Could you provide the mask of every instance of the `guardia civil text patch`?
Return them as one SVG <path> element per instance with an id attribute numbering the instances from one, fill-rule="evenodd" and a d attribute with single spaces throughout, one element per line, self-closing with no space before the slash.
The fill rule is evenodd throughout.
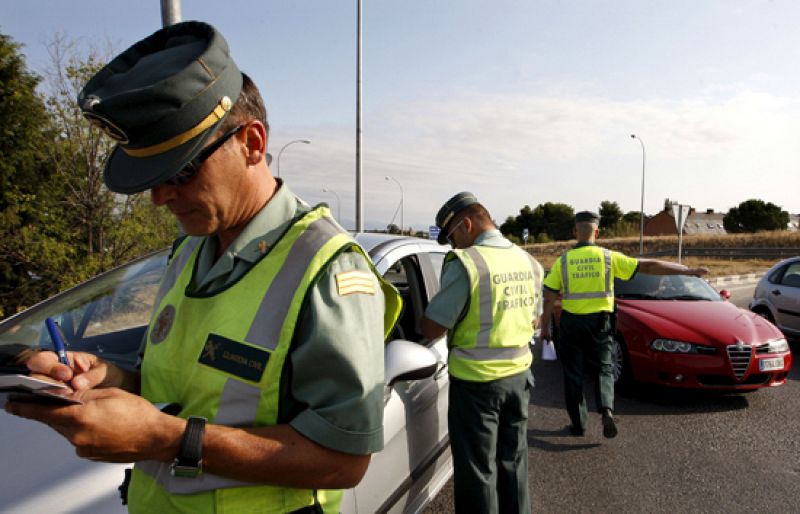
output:
<path id="1" fill-rule="evenodd" d="M 226 338 L 216 334 L 209 334 L 198 361 L 203 364 L 243 379 L 254 382 L 259 382 L 264 372 L 270 356 L 269 352 L 263 349 Z"/>

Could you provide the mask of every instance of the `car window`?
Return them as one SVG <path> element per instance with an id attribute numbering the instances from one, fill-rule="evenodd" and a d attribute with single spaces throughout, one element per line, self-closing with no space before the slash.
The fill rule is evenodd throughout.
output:
<path id="1" fill-rule="evenodd" d="M 638 273 L 629 281 L 615 279 L 615 297 L 621 299 L 660 300 L 693 300 L 722 301 L 718 293 L 705 281 L 697 277 L 681 275 L 650 275 L 642 273 Z"/>
<path id="2" fill-rule="evenodd" d="M 161 252 L 104 274 L 35 307 L 25 312 L 24 316 L 9 319 L 0 324 L 0 364 L 12 361 L 17 354 L 26 348 L 52 349 L 52 344 L 45 326 L 45 319 L 51 316 L 58 323 L 65 337 L 68 350 L 89 352 L 99 354 L 112 361 L 125 366 L 135 365 L 140 344 L 150 316 L 157 289 L 165 267 L 167 256 L 166 252 Z"/>
<path id="3" fill-rule="evenodd" d="M 800 262 L 796 262 L 790 264 L 785 270 L 782 277 L 779 282 L 781 286 L 782 285 L 793 287 L 800 287 Z"/>
<path id="4" fill-rule="evenodd" d="M 411 255 L 401 259 L 393 264 L 383 276 L 396 287 L 403 300 L 403 310 L 390 339 L 403 339 L 418 342 L 423 339 L 420 329 L 420 322 L 427 303 L 424 284 L 419 263 L 419 256 Z"/>

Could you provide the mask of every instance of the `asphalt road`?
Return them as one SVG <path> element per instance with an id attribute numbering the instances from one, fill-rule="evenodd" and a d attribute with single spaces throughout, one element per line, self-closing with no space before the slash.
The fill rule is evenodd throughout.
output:
<path id="1" fill-rule="evenodd" d="M 800 510 L 800 365 L 795 363 L 785 386 L 741 394 L 706 394 L 665 390 L 639 386 L 633 391 L 618 394 L 616 409 L 620 436 L 609 441 L 602 437 L 599 415 L 592 413 L 586 437 L 570 437 L 565 429 L 568 419 L 563 407 L 563 392 L 560 363 L 537 360 L 533 366 L 536 386 L 531 402 L 529 426 L 529 480 L 533 511 L 543 513 L 677 513 L 692 512 L 733 514 L 758 512 L 795 513 Z M 426 513 L 452 513 L 452 481 L 428 508 Z M 732 291 L 734 304 L 746 306 L 752 294 L 753 284 L 719 287 Z M 794 356 L 800 356 L 800 344 L 792 345 Z M 587 389 L 587 398 L 592 406 L 593 396 Z"/>

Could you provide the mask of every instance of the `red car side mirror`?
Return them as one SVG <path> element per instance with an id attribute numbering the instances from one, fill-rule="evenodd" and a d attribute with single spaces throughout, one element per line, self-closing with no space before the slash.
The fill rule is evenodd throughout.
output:
<path id="1" fill-rule="evenodd" d="M 729 300 L 731 296 L 731 292 L 729 290 L 725 289 L 721 290 L 719 292 L 720 297 L 727 301 L 728 300 Z"/>

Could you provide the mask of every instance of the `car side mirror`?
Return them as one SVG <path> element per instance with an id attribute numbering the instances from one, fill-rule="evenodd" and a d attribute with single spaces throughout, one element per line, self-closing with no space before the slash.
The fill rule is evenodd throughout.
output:
<path id="1" fill-rule="evenodd" d="M 721 290 L 719 292 L 720 297 L 727 301 L 728 300 L 731 298 L 731 293 L 729 290 L 725 289 Z"/>
<path id="2" fill-rule="evenodd" d="M 429 348 L 407 340 L 397 339 L 386 344 L 384 351 L 384 370 L 386 387 L 390 387 L 398 381 L 409 380 L 418 380 L 432 376 L 438 370 L 439 364 L 436 354 Z"/>

